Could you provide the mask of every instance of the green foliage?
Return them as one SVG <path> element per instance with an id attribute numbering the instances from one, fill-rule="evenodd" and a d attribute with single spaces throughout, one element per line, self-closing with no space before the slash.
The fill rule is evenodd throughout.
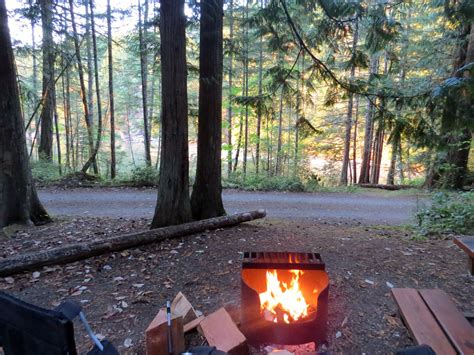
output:
<path id="1" fill-rule="evenodd" d="M 434 194 L 431 202 L 428 207 L 421 208 L 416 212 L 417 226 L 417 231 L 420 236 L 425 236 L 441 235 L 450 233 L 461 234 L 468 234 L 474 232 L 474 191 L 468 192 L 453 193 L 439 192 Z"/>
<path id="2" fill-rule="evenodd" d="M 147 186 L 151 187 L 157 185 L 159 180 L 159 171 L 152 167 L 138 167 L 134 169 L 133 168 L 130 181 L 133 185 L 138 186 Z"/>
<path id="3" fill-rule="evenodd" d="M 275 176 L 269 177 L 263 174 L 259 175 L 254 174 L 248 175 L 245 179 L 239 174 L 234 174 L 231 178 L 223 181 L 223 187 L 232 188 L 239 188 L 252 191 L 285 191 L 300 192 L 305 191 L 305 186 L 299 178 L 295 177 L 289 177 Z"/>
<path id="4" fill-rule="evenodd" d="M 46 160 L 40 159 L 42 160 L 32 161 L 31 166 L 32 173 L 34 180 L 42 183 L 53 182 L 57 181 L 60 177 L 58 165 L 52 162 Z"/>

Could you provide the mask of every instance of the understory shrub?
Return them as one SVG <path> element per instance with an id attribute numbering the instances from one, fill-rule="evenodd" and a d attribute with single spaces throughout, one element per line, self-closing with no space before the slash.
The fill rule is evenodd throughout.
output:
<path id="1" fill-rule="evenodd" d="M 59 170 L 59 166 L 51 161 L 43 160 L 37 160 L 31 162 L 31 169 L 34 180 L 38 182 L 45 183 L 57 181 L 60 177 Z"/>
<path id="2" fill-rule="evenodd" d="M 132 170 L 131 179 L 131 183 L 136 186 L 155 186 L 158 184 L 159 176 L 159 171 L 152 167 L 138 167 Z"/>
<path id="3" fill-rule="evenodd" d="M 416 213 L 417 227 L 418 234 L 422 236 L 427 236 L 440 235 L 452 233 L 457 234 L 469 234 L 474 232 L 474 191 L 468 192 L 451 193 L 441 192 L 434 193 L 430 205 L 420 208 Z"/>
<path id="4" fill-rule="evenodd" d="M 223 187 L 228 188 L 240 188 L 245 190 L 258 191 L 287 191 L 298 192 L 305 191 L 305 187 L 299 178 L 295 177 L 268 176 L 264 174 L 260 175 L 252 174 L 248 174 L 245 179 L 239 174 L 234 174 L 231 178 L 223 180 Z"/>

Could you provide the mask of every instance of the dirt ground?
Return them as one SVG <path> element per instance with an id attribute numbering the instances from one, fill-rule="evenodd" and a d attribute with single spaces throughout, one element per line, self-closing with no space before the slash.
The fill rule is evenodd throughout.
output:
<path id="1" fill-rule="evenodd" d="M 396 307 L 390 295 L 390 287 L 440 288 L 446 291 L 462 311 L 474 310 L 474 282 L 468 278 L 465 254 L 449 240 L 414 241 L 401 227 L 374 227 L 346 221 L 317 222 L 308 220 L 271 219 L 267 218 L 227 229 L 216 230 L 93 258 L 65 265 L 55 266 L 0 279 L 0 289 L 35 304 L 51 309 L 67 298 L 80 301 L 94 330 L 114 343 L 122 354 L 144 354 L 144 331 L 160 308 L 181 290 L 199 311 L 207 314 L 223 306 L 238 314 L 240 299 L 240 281 L 241 255 L 243 251 L 300 251 L 321 253 L 330 277 L 329 306 L 329 350 L 334 353 L 385 354 L 414 343 L 397 315 Z M 45 249 L 68 243 L 105 238 L 109 236 L 147 228 L 148 219 L 76 218 L 64 217 L 51 225 L 21 229 L 9 237 L 0 237 L 0 259 L 14 254 Z M 91 343 L 80 324 L 76 324 L 76 340 L 80 351 L 85 352 Z M 195 336 L 188 339 L 199 342 L 199 338 Z"/>

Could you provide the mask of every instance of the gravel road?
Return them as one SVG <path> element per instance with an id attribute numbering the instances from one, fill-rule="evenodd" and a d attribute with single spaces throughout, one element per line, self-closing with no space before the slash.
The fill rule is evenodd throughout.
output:
<path id="1" fill-rule="evenodd" d="M 267 209 L 267 216 L 271 218 L 308 219 L 321 221 L 358 222 L 365 224 L 382 224 L 399 225 L 413 222 L 413 213 L 421 199 L 414 195 L 409 195 L 374 191 L 351 193 L 294 193 L 272 192 L 248 192 L 232 190 L 225 190 L 223 194 L 224 204 L 228 213 L 239 212 L 262 208 Z M 40 198 L 51 215 L 114 217 L 141 217 L 152 218 L 156 201 L 156 190 L 152 189 L 117 188 L 78 188 L 69 190 L 43 189 L 39 191 Z"/>

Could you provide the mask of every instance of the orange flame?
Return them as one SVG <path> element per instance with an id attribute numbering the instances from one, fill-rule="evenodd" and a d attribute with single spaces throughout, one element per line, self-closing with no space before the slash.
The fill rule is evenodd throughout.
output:
<path id="1" fill-rule="evenodd" d="M 266 276 L 266 282 L 267 290 L 259 294 L 261 311 L 266 319 L 276 323 L 283 321 L 286 323 L 290 323 L 290 321 L 295 321 L 308 315 L 308 310 L 309 306 L 304 297 L 299 285 L 299 278 L 303 275 L 303 271 L 299 270 L 289 270 L 293 275 L 289 286 L 284 282 L 279 280 L 277 270 L 269 271 L 267 269 Z"/>

